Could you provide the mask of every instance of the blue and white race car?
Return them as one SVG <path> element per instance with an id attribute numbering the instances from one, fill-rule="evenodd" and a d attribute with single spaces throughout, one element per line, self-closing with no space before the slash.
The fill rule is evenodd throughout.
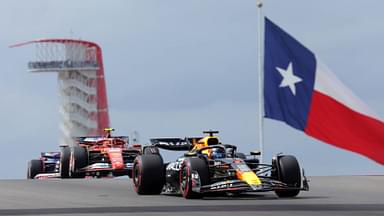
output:
<path id="1" fill-rule="evenodd" d="M 41 179 L 56 178 L 60 178 L 60 157 L 61 153 L 59 152 L 41 152 L 41 155 L 39 159 L 34 159 L 30 160 L 28 164 L 27 177 L 29 179 Z"/>

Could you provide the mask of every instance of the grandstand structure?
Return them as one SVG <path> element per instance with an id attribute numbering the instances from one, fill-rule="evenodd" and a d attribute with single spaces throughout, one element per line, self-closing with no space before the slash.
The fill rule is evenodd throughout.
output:
<path id="1" fill-rule="evenodd" d="M 57 73 L 58 82 L 58 86 L 60 122 L 59 126 L 60 130 L 60 136 L 59 145 L 73 145 L 73 136 L 99 135 L 103 135 L 103 129 L 109 127 L 109 118 L 107 97 L 101 48 L 95 43 L 87 41 L 70 39 L 38 39 L 14 45 L 10 47 L 17 47 L 34 44 L 36 53 L 35 58 L 28 63 L 28 71 L 42 74 L 48 72 L 52 72 Z"/>

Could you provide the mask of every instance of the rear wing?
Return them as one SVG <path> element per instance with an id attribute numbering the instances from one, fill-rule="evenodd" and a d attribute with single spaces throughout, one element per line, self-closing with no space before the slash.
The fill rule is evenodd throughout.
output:
<path id="1" fill-rule="evenodd" d="M 104 136 L 82 136 L 80 137 L 73 137 L 73 138 L 77 143 L 81 144 L 94 143 L 101 140 L 106 139 Z M 123 140 L 128 144 L 129 142 L 129 137 L 127 136 L 113 136 L 109 138 L 121 139 Z"/>
<path id="2" fill-rule="evenodd" d="M 191 138 L 154 138 L 150 139 L 151 145 L 155 146 L 162 149 L 176 151 L 187 151 L 191 149 L 196 142 L 202 138 L 203 137 L 195 137 Z"/>
<path id="3" fill-rule="evenodd" d="M 41 157 L 48 158 L 60 158 L 60 154 L 62 153 L 59 152 L 41 152 Z"/>

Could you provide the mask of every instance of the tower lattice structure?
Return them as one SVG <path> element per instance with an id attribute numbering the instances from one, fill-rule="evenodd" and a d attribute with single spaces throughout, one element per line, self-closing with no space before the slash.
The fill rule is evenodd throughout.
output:
<path id="1" fill-rule="evenodd" d="M 57 73 L 58 80 L 60 124 L 59 123 L 60 133 L 59 145 L 72 145 L 74 136 L 99 135 L 103 135 L 103 129 L 109 127 L 109 119 L 107 97 L 102 55 L 102 51 L 99 45 L 95 43 L 87 41 L 70 39 L 38 39 L 14 45 L 11 47 L 17 47 L 30 44 L 34 44 L 36 48 L 36 58 L 28 63 L 28 71 L 35 73 L 40 73 L 53 72 Z"/>

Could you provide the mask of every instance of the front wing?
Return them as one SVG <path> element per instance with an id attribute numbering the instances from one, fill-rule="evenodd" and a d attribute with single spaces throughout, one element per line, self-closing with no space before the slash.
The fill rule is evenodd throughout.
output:
<path id="1" fill-rule="evenodd" d="M 308 191 L 309 190 L 308 183 L 305 177 L 303 180 L 303 187 L 297 188 L 298 187 L 293 187 L 279 181 L 274 180 L 270 179 L 263 179 L 262 184 L 258 185 L 250 185 L 244 181 L 238 180 L 227 180 L 218 182 L 208 185 L 200 186 L 198 182 L 194 183 L 192 187 L 192 191 L 199 193 L 203 193 L 224 192 L 263 192 L 279 190 L 296 189 Z"/>
<path id="2" fill-rule="evenodd" d="M 96 163 L 89 165 L 79 170 L 82 172 L 90 172 L 107 171 L 131 171 L 133 166 L 133 163 L 126 163 L 124 167 L 124 169 L 114 169 L 110 163 Z"/>
<path id="3" fill-rule="evenodd" d="M 62 177 L 60 175 L 60 173 L 39 173 L 41 174 L 37 174 L 34 178 L 35 179 L 47 179 L 58 178 Z"/>

